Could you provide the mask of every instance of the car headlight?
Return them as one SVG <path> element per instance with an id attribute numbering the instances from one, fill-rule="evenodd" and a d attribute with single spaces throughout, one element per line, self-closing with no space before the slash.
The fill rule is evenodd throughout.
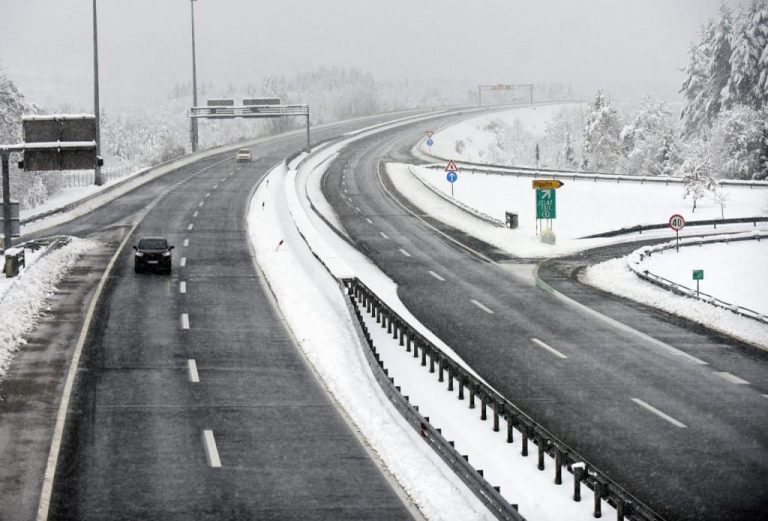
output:
<path id="1" fill-rule="evenodd" d="M 144 253 L 139 251 L 138 250 L 135 254 L 136 257 L 143 257 L 144 255 Z"/>
<path id="2" fill-rule="evenodd" d="M 169 257 L 171 254 L 171 252 L 169 251 L 162 253 L 162 256 L 165 257 Z"/>

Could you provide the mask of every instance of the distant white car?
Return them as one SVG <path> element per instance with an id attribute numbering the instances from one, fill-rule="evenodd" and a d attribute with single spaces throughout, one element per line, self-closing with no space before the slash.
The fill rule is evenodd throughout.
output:
<path id="1" fill-rule="evenodd" d="M 248 162 L 252 161 L 252 155 L 250 150 L 248 149 L 239 149 L 237 152 L 236 157 L 236 161 L 239 162 Z"/>

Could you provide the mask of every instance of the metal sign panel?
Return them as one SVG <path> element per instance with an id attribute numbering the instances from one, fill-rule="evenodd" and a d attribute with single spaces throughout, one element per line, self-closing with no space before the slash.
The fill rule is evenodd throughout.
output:
<path id="1" fill-rule="evenodd" d="M 556 189 L 536 189 L 536 219 L 556 219 Z"/>
<path id="2" fill-rule="evenodd" d="M 673 230 L 678 231 L 685 227 L 685 220 L 683 216 L 678 214 L 673 214 L 669 220 L 669 225 Z"/>
<path id="3" fill-rule="evenodd" d="M 76 141 L 94 141 L 96 132 L 95 116 L 89 115 L 63 115 L 59 116 L 24 116 L 23 121 L 24 143 L 52 142 L 63 141 L 67 142 Z"/>
<path id="4" fill-rule="evenodd" d="M 207 105 L 210 106 L 234 106 L 234 100 L 232 99 L 209 99 L 211 100 L 207 100 Z"/>
<path id="5" fill-rule="evenodd" d="M 95 141 L 96 131 L 95 115 L 37 115 L 23 117 L 24 142 L 26 146 L 23 153 L 23 169 L 29 171 L 73 170 L 88 169 L 93 169 L 97 162 Z"/>
<path id="6" fill-rule="evenodd" d="M 693 270 L 692 273 L 693 280 L 704 280 L 704 270 Z"/>
<path id="7" fill-rule="evenodd" d="M 11 237 L 20 237 L 19 203 L 16 201 L 11 201 L 10 205 L 11 211 Z M 2 203 L 0 203 L 0 234 L 4 234 L 4 208 Z"/>
<path id="8" fill-rule="evenodd" d="M 248 99 L 243 99 L 243 106 L 258 105 L 280 105 L 280 98 L 250 98 Z"/>
<path id="9" fill-rule="evenodd" d="M 543 179 L 545 180 L 532 180 L 532 188 L 537 189 L 555 189 L 559 188 L 565 184 L 559 180 L 549 180 Z"/>

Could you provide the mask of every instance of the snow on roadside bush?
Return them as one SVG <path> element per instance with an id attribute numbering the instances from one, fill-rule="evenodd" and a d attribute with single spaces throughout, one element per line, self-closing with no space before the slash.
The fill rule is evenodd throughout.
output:
<path id="1" fill-rule="evenodd" d="M 25 343 L 24 336 L 30 332 L 37 323 L 51 294 L 56 291 L 56 286 L 74 265 L 82 254 L 98 245 L 95 241 L 73 238 L 68 244 L 41 257 L 16 278 L 3 280 L 0 286 L 0 340 L 0 378 L 5 374 L 15 353 Z M 0 256 L 0 260 L 4 265 L 4 257 Z"/>

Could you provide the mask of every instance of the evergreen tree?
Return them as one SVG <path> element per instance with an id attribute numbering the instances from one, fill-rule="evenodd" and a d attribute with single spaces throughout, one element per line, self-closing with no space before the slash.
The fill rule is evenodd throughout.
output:
<path id="1" fill-rule="evenodd" d="M 680 154 L 672 126 L 670 113 L 663 101 L 654 101 L 649 98 L 645 98 L 639 111 L 635 113 L 632 122 L 624 127 L 621 134 L 622 150 L 625 156 L 622 165 L 622 170 L 626 173 L 632 175 L 669 175 L 675 171 L 680 162 Z"/>
<path id="2" fill-rule="evenodd" d="M 584 168 L 599 171 L 607 171 L 612 172 L 615 168 L 620 157 L 620 131 L 617 113 L 606 96 L 602 92 L 598 92 L 589 106 L 589 112 L 587 116 L 584 133 Z"/>
<path id="3" fill-rule="evenodd" d="M 728 82 L 727 96 L 731 104 L 743 104 L 759 110 L 762 105 L 765 97 L 759 86 L 761 73 L 759 65 L 761 57 L 768 41 L 768 6 L 764 0 L 760 2 L 754 0 L 745 11 L 740 12 L 736 19 L 732 44 L 732 53 L 730 59 L 731 75 Z"/>
<path id="4" fill-rule="evenodd" d="M 562 157 L 563 161 L 568 168 L 576 168 L 577 164 L 576 156 L 571 137 L 570 132 L 566 132 L 562 152 Z"/>
<path id="5" fill-rule="evenodd" d="M 731 12 L 724 3 L 720 8 L 721 18 L 713 27 L 713 31 L 707 35 L 709 39 L 706 43 L 710 53 L 707 74 L 707 80 L 704 91 L 706 99 L 705 117 L 707 123 L 711 125 L 720 110 L 729 108 L 734 104 L 727 87 L 731 74 L 730 60 L 732 52 L 731 42 L 732 38 L 732 25 Z"/>
<path id="6" fill-rule="evenodd" d="M 682 132 L 685 137 L 696 133 L 707 124 L 706 111 L 707 103 L 706 90 L 711 52 L 707 44 L 713 37 L 714 25 L 711 21 L 707 26 L 702 28 L 702 41 L 697 44 L 692 44 L 689 49 L 689 63 L 685 70 L 687 77 L 680 90 L 684 97 L 684 106 L 681 114 L 682 126 Z"/>
<path id="7" fill-rule="evenodd" d="M 21 119 L 24 114 L 34 112 L 38 109 L 31 104 L 27 103 L 24 97 L 15 84 L 0 68 L 0 144 L 14 144 L 22 141 L 22 132 Z"/>

